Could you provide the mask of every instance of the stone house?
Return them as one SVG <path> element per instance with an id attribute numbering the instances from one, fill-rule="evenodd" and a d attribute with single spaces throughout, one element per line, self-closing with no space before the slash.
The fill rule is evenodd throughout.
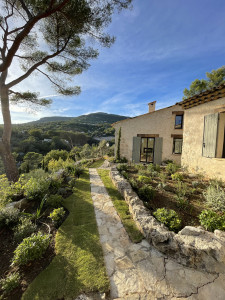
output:
<path id="1" fill-rule="evenodd" d="M 210 177 L 216 177 L 225 180 L 225 84 L 187 99 L 179 103 L 185 111 L 185 119 L 183 135 L 183 139 L 182 160 L 181 159 L 182 166 L 186 167 L 191 172 L 202 173 Z"/>
<path id="2" fill-rule="evenodd" d="M 117 122 L 112 125 L 115 129 L 115 140 L 116 142 L 115 149 L 117 149 L 118 135 L 119 130 L 121 127 L 121 138 L 120 151 L 121 157 L 126 157 L 128 161 L 133 161 L 136 163 L 151 163 L 151 162 L 159 164 L 164 160 L 170 159 L 180 164 L 181 162 L 181 158 L 183 138 L 183 119 L 184 111 L 179 104 L 158 110 L 155 110 L 156 101 L 147 104 L 149 105 L 149 112 L 145 114 L 132 118 L 127 119 Z"/>

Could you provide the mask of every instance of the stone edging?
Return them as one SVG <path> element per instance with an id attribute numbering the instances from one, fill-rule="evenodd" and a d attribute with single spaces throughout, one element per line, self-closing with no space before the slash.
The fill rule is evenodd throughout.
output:
<path id="1" fill-rule="evenodd" d="M 143 203 L 132 189 L 129 183 L 115 168 L 110 168 L 110 176 L 113 183 L 129 205 L 129 209 L 137 225 L 145 237 L 155 248 L 184 265 L 190 267 L 203 270 L 212 273 L 221 273 L 225 274 L 225 232 L 217 230 L 213 233 L 206 231 L 199 227 L 186 226 L 176 234 L 173 232 L 168 230 L 164 225 L 157 221 L 145 207 Z"/>

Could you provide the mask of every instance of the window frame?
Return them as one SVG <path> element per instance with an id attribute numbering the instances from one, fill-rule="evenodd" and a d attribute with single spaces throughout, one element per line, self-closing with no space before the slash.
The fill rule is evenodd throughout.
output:
<path id="1" fill-rule="evenodd" d="M 174 129 L 183 129 L 183 114 L 176 114 L 175 116 L 175 120 Z M 181 124 L 176 125 L 176 119 L 177 117 L 181 117 Z"/>
<path id="2" fill-rule="evenodd" d="M 141 137 L 140 150 L 140 162 L 143 163 L 149 164 L 154 162 L 154 157 L 155 141 L 155 137 L 150 136 L 146 137 L 147 136 L 143 136 Z M 152 161 L 150 162 L 147 161 L 147 156 L 146 154 L 146 158 L 145 162 L 144 160 L 141 160 L 141 155 L 142 143 L 142 139 L 147 139 L 147 148 L 145 149 L 148 149 L 148 144 L 150 137 L 153 141 L 153 152 Z"/>
<path id="3" fill-rule="evenodd" d="M 181 155 L 182 153 L 183 142 L 183 138 L 177 137 L 173 137 L 173 150 L 172 154 Z M 181 146 L 181 152 L 175 152 L 175 144 L 176 140 L 181 140 L 182 145 Z"/>

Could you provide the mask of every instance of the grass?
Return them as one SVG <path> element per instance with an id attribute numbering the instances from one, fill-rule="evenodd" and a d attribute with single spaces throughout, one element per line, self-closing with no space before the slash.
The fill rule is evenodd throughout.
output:
<path id="1" fill-rule="evenodd" d="M 108 170 L 98 169 L 98 173 L 100 176 L 109 194 L 118 213 L 127 232 L 132 242 L 136 243 L 140 242 L 143 238 L 143 236 L 137 227 L 135 222 L 132 217 L 129 211 L 129 208 L 127 204 L 121 195 L 118 191 L 114 186 L 109 176 L 109 172 Z"/>
<path id="2" fill-rule="evenodd" d="M 105 159 L 101 158 L 103 159 L 100 159 L 92 163 L 89 167 L 90 168 L 97 168 L 102 167 L 100 166 L 104 163 Z"/>
<path id="3" fill-rule="evenodd" d="M 38 275 L 25 292 L 22 298 L 24 300 L 31 300 L 74 299 L 83 292 L 87 293 L 96 291 L 105 292 L 109 291 L 109 283 L 104 264 L 103 254 L 100 242 L 90 190 L 90 184 L 88 172 L 86 171 L 77 182 L 74 194 L 65 200 L 64 205 L 70 212 L 68 217 L 58 230 L 55 241 L 56 241 L 55 249 L 56 255 L 50 265 Z"/>

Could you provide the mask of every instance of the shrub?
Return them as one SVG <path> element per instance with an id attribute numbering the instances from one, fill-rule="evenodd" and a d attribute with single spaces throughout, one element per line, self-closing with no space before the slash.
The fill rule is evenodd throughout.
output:
<path id="1" fill-rule="evenodd" d="M 68 182 L 68 186 L 71 188 L 74 188 L 76 185 L 76 180 L 77 179 L 73 178 Z"/>
<path id="2" fill-rule="evenodd" d="M 206 230 L 213 231 L 216 229 L 223 230 L 225 230 L 225 216 L 219 216 L 216 212 L 209 210 L 203 210 L 199 216 L 200 223 Z"/>
<path id="3" fill-rule="evenodd" d="M 131 186 L 134 190 L 138 190 L 138 186 L 139 188 L 137 181 L 133 178 L 131 178 L 130 177 L 129 182 Z"/>
<path id="4" fill-rule="evenodd" d="M 17 247 L 14 252 L 14 256 L 12 262 L 12 264 L 21 265 L 27 264 L 28 262 L 41 257 L 49 246 L 50 239 L 50 235 L 44 235 L 40 232 L 36 233 L 38 234 L 33 234 L 29 237 L 24 239 L 23 240 Z"/>
<path id="5" fill-rule="evenodd" d="M 57 192 L 60 188 L 61 187 L 64 180 L 64 176 L 63 174 L 53 173 L 55 174 L 51 174 L 51 176 L 49 178 L 49 190 L 50 190 L 52 194 L 57 193 Z"/>
<path id="6" fill-rule="evenodd" d="M 84 168 L 80 165 L 76 165 L 74 171 L 73 175 L 78 178 L 84 173 Z"/>
<path id="7" fill-rule="evenodd" d="M 187 209 L 190 207 L 190 204 L 187 198 L 181 195 L 176 195 L 175 198 L 177 202 L 177 206 L 178 208 L 186 210 Z"/>
<path id="8" fill-rule="evenodd" d="M 183 179 L 183 175 L 180 173 L 177 172 L 171 175 L 172 179 L 172 180 L 177 181 L 182 181 Z"/>
<path id="9" fill-rule="evenodd" d="M 167 177 L 168 176 L 164 173 L 160 173 L 159 176 L 162 182 L 162 183 L 166 183 Z"/>
<path id="10" fill-rule="evenodd" d="M 216 211 L 221 211 L 225 212 L 225 193 L 223 189 L 218 185 L 216 186 L 210 185 L 207 189 L 203 194 L 206 200 L 207 205 L 213 210 Z"/>
<path id="11" fill-rule="evenodd" d="M 178 197 L 185 197 L 185 195 L 186 195 L 188 191 L 188 187 L 186 183 L 179 181 L 178 181 L 175 187 L 176 187 L 176 193 Z"/>
<path id="12" fill-rule="evenodd" d="M 61 158 L 57 159 L 59 160 L 52 159 L 49 161 L 48 166 L 48 170 L 52 172 L 56 172 L 64 168 L 64 160 Z"/>
<path id="13" fill-rule="evenodd" d="M 179 166 L 174 163 L 170 163 L 166 166 L 166 170 L 169 175 L 176 173 L 179 168 Z"/>
<path id="14" fill-rule="evenodd" d="M 62 206 L 63 199 L 61 195 L 51 195 L 47 197 L 46 201 L 46 205 L 53 208 L 57 208 Z"/>
<path id="15" fill-rule="evenodd" d="M 120 172 L 129 170 L 128 169 L 128 165 L 126 164 L 118 164 L 117 166 L 117 170 Z"/>
<path id="16" fill-rule="evenodd" d="M 65 188 L 60 188 L 57 193 L 59 193 L 57 194 L 63 196 L 61 197 L 66 197 L 68 194 L 68 190 Z"/>
<path id="17" fill-rule="evenodd" d="M 144 184 L 150 184 L 151 182 L 151 178 L 146 176 L 141 176 L 141 174 L 138 178 L 138 181 Z"/>
<path id="18" fill-rule="evenodd" d="M 148 170 L 144 169 L 139 169 L 138 171 L 138 175 L 141 176 L 149 176 L 147 177 L 151 176 L 151 174 Z"/>
<path id="19" fill-rule="evenodd" d="M 60 208 L 52 210 L 54 211 L 49 215 L 49 219 L 50 217 L 55 225 L 59 225 L 60 224 L 62 220 L 65 215 L 65 209 L 64 211 L 63 207 Z"/>
<path id="20" fill-rule="evenodd" d="M 138 194 L 143 201 L 148 202 L 154 199 L 155 193 L 155 191 L 153 187 L 149 185 L 146 185 L 142 187 L 138 190 Z"/>
<path id="21" fill-rule="evenodd" d="M 20 281 L 20 276 L 18 272 L 13 272 L 15 273 L 12 273 L 5 278 L 1 279 L 0 281 L 2 290 L 7 294 L 9 293 L 15 288 L 19 285 Z"/>
<path id="22" fill-rule="evenodd" d="M 11 227 L 15 225 L 19 220 L 20 212 L 18 209 L 12 208 L 4 208 L 0 210 L 0 228 L 3 227 Z"/>
<path id="23" fill-rule="evenodd" d="M 51 150 L 44 158 L 44 164 L 47 166 L 51 159 L 55 160 L 59 160 L 61 158 L 64 162 L 68 157 L 69 153 L 65 150 Z"/>
<path id="24" fill-rule="evenodd" d="M 42 178 L 43 179 L 47 179 L 49 176 L 48 172 L 47 174 L 43 169 L 36 169 L 29 172 L 30 173 L 22 174 L 20 177 L 20 179 L 23 181 L 27 181 L 32 178 L 38 179 Z"/>
<path id="25" fill-rule="evenodd" d="M 150 163 L 147 167 L 147 169 L 150 173 L 151 172 L 155 171 L 155 167 L 154 164 Z"/>
<path id="26" fill-rule="evenodd" d="M 136 164 L 135 167 L 137 170 L 146 170 L 146 166 L 140 163 L 141 164 Z"/>
<path id="27" fill-rule="evenodd" d="M 160 173 L 161 170 L 160 165 L 157 164 L 155 165 L 154 166 L 156 172 Z"/>
<path id="28" fill-rule="evenodd" d="M 174 210 L 163 208 L 158 208 L 153 214 L 156 218 L 156 219 L 164 224 L 168 227 L 168 229 L 176 232 L 180 229 L 181 225 L 181 221 L 178 215 Z"/>
<path id="29" fill-rule="evenodd" d="M 0 208 L 3 207 L 1 208 L 6 207 L 4 206 L 12 201 L 17 200 L 18 196 L 22 196 L 23 195 L 23 191 L 21 181 L 19 180 L 18 182 L 14 183 L 10 183 L 7 178 L 6 175 L 0 175 Z"/>
<path id="30" fill-rule="evenodd" d="M 150 173 L 155 172 L 159 173 L 160 171 L 160 165 L 157 164 L 155 165 L 151 163 L 147 166 L 147 169 Z"/>
<path id="31" fill-rule="evenodd" d="M 224 186 L 224 182 L 222 180 L 216 179 L 211 179 L 210 181 L 210 185 L 214 186 L 215 187 L 220 186 L 218 187 L 223 187 Z"/>
<path id="32" fill-rule="evenodd" d="M 31 177 L 23 187 L 24 189 L 24 194 L 28 199 L 33 200 L 39 200 L 44 197 L 44 195 L 48 193 L 49 185 L 50 187 L 50 183 L 49 181 L 42 178 L 37 179 L 32 177 Z"/>
<path id="33" fill-rule="evenodd" d="M 11 190 L 10 188 L 10 184 L 6 176 L 7 175 L 0 175 L 0 208 L 5 206 L 6 204 L 10 202 L 9 191 Z"/>
<path id="34" fill-rule="evenodd" d="M 161 182 L 157 185 L 157 189 L 162 190 L 166 190 L 166 189 L 168 186 L 166 183 L 162 182 Z"/>
<path id="35" fill-rule="evenodd" d="M 126 163 L 129 161 L 124 157 L 119 158 L 121 159 L 115 159 L 114 162 L 117 163 Z"/>
<path id="36" fill-rule="evenodd" d="M 129 175 L 126 171 L 122 171 L 121 174 L 125 179 L 129 179 Z"/>
<path id="37" fill-rule="evenodd" d="M 36 231 L 37 227 L 29 218 L 20 218 L 20 222 L 14 229 L 14 238 L 16 241 L 20 241 L 29 236 L 34 232 Z"/>

